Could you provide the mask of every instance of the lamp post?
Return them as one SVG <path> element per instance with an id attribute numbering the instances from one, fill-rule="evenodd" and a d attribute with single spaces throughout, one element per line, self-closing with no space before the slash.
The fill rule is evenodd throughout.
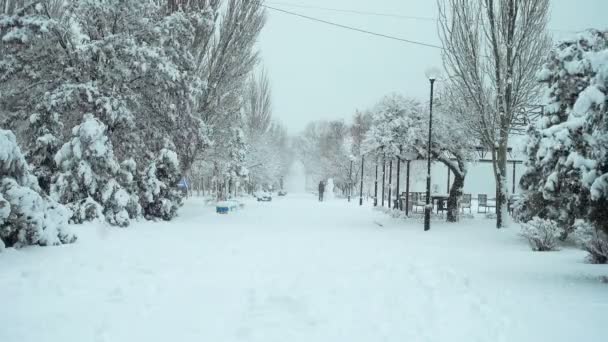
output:
<path id="1" fill-rule="evenodd" d="M 363 154 L 361 157 L 361 171 L 360 190 L 360 196 L 359 205 L 362 206 L 363 204 L 363 192 L 364 170 L 364 163 L 365 159 Z"/>
<path id="2" fill-rule="evenodd" d="M 350 202 L 351 201 L 352 185 L 353 187 L 352 176 L 353 161 L 354 157 L 351 157 L 350 163 L 349 174 L 349 178 L 348 187 L 349 185 L 348 192 L 348 202 Z"/>
<path id="3" fill-rule="evenodd" d="M 432 120 L 433 98 L 434 83 L 440 74 L 440 70 L 436 68 L 430 68 L 424 73 L 430 82 L 430 104 L 429 131 L 427 151 L 427 168 L 426 201 L 425 209 L 424 226 L 424 230 L 426 231 L 430 230 L 430 220 L 432 207 L 431 202 L 431 157 L 432 135 Z"/>
<path id="4" fill-rule="evenodd" d="M 375 208 L 378 204 L 378 198 L 377 200 L 378 194 L 378 170 L 379 166 L 378 165 L 378 157 L 376 157 L 375 173 L 374 190 L 374 206 Z"/>
<path id="5" fill-rule="evenodd" d="M 412 160 L 416 160 L 418 158 L 418 154 L 413 151 L 408 151 L 404 156 L 407 162 L 406 167 L 407 167 L 406 172 L 406 197 L 405 202 L 406 200 L 405 208 L 406 216 L 410 217 L 409 216 L 410 202 L 409 203 L 410 195 L 410 170 L 411 162 Z"/>

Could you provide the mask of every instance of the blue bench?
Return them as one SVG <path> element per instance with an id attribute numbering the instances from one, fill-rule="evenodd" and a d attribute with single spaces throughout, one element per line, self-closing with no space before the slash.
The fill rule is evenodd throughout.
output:
<path id="1" fill-rule="evenodd" d="M 243 205 L 236 201 L 225 201 L 221 202 L 218 202 L 216 206 L 216 213 L 221 214 L 228 214 L 229 212 L 238 210 L 238 209 L 243 207 Z"/>

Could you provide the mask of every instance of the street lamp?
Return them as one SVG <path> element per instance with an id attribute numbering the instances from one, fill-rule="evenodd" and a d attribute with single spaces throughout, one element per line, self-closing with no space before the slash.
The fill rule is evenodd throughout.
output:
<path id="1" fill-rule="evenodd" d="M 409 217 L 410 203 L 409 201 L 410 197 L 410 170 L 411 162 L 412 160 L 416 160 L 418 157 L 418 153 L 412 150 L 409 150 L 404 156 L 405 159 L 407 163 L 406 176 L 406 200 L 405 198 L 406 204 L 405 211 L 407 216 Z"/>
<path id="2" fill-rule="evenodd" d="M 426 202 L 425 211 L 424 226 L 424 230 L 426 231 L 430 230 L 430 220 L 432 207 L 431 202 L 431 157 L 432 135 L 432 120 L 433 98 L 434 83 L 439 77 L 441 73 L 440 69 L 434 68 L 428 68 L 425 73 L 430 82 L 430 108 L 429 127 L 429 131 L 427 153 L 427 171 Z"/>
<path id="3" fill-rule="evenodd" d="M 364 169 L 365 158 L 365 154 L 362 154 L 361 157 L 361 171 L 360 190 L 360 196 L 359 205 L 362 206 L 363 204 L 363 193 Z"/>

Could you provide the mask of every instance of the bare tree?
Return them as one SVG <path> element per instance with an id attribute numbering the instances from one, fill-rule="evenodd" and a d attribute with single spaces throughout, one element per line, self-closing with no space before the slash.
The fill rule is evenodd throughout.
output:
<path id="1" fill-rule="evenodd" d="M 503 227 L 506 214 L 506 176 L 508 141 L 518 115 L 524 107 L 532 102 L 537 93 L 539 85 L 535 78 L 536 71 L 540 68 L 550 44 L 550 39 L 546 32 L 549 9 L 549 0 L 438 0 L 439 10 L 439 30 L 444 49 L 444 66 L 450 77 L 450 82 L 457 94 L 466 104 L 467 112 L 463 119 L 477 136 L 478 140 L 491 151 L 496 184 L 497 228 Z"/>
<path id="2" fill-rule="evenodd" d="M 254 47 L 257 38 L 265 22 L 265 12 L 260 1 L 245 0 L 228 0 L 226 7 L 217 29 L 211 40 L 203 45 L 204 49 L 195 54 L 199 56 L 199 72 L 206 85 L 206 89 L 198 101 L 198 110 L 203 116 L 205 122 L 212 125 L 215 121 L 223 118 L 217 115 L 222 112 L 221 108 L 225 102 L 230 100 L 242 90 L 247 78 L 259 60 L 259 56 Z"/>
<path id="3" fill-rule="evenodd" d="M 223 135 L 232 126 L 241 120 L 240 111 L 243 106 L 243 94 L 247 85 L 247 81 L 259 58 L 255 46 L 256 40 L 265 22 L 265 13 L 261 1 L 237 0 L 156 0 L 156 4 L 164 6 L 168 13 L 184 11 L 195 24 L 194 38 L 191 43 L 190 50 L 195 59 L 195 74 L 202 81 L 197 94 L 193 95 L 192 112 L 203 121 L 211 133 L 211 141 L 216 143 L 216 148 L 222 145 Z M 216 151 L 207 150 L 203 135 L 195 134 L 183 138 L 190 143 L 178 148 L 183 171 L 187 174 L 195 161 L 215 155 Z M 183 127 L 192 125 L 184 120 Z"/>
<path id="4" fill-rule="evenodd" d="M 247 86 L 245 96 L 244 111 L 247 128 L 250 138 L 253 138 L 267 133 L 271 126 L 272 114 L 271 88 L 269 79 L 265 70 L 263 69 L 258 76 L 252 75 Z"/>

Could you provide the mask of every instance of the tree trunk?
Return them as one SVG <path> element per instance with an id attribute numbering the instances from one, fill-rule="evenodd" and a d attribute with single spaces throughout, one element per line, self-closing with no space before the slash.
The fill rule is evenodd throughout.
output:
<path id="1" fill-rule="evenodd" d="M 450 191 L 447 206 L 447 222 L 457 222 L 459 219 L 460 208 L 459 207 L 460 199 L 462 198 L 465 178 L 462 174 L 458 173 L 454 173 L 454 181 L 450 189 Z"/>
<path id="2" fill-rule="evenodd" d="M 496 224 L 497 230 L 506 226 L 505 219 L 506 221 L 506 215 L 508 215 L 506 207 L 507 203 L 506 184 L 507 160 L 507 147 L 508 139 L 503 138 L 498 147 L 498 151 L 496 153 L 495 172 L 496 194 Z"/>
<path id="3" fill-rule="evenodd" d="M 442 158 L 441 156 L 435 155 L 437 159 L 446 165 L 451 170 L 454 175 L 454 182 L 453 182 L 449 192 L 449 196 L 447 202 L 447 222 L 458 222 L 460 210 L 459 204 L 463 194 L 464 183 L 466 174 L 466 166 L 463 158 L 457 155 L 456 160 L 457 166 L 449 159 Z"/>

